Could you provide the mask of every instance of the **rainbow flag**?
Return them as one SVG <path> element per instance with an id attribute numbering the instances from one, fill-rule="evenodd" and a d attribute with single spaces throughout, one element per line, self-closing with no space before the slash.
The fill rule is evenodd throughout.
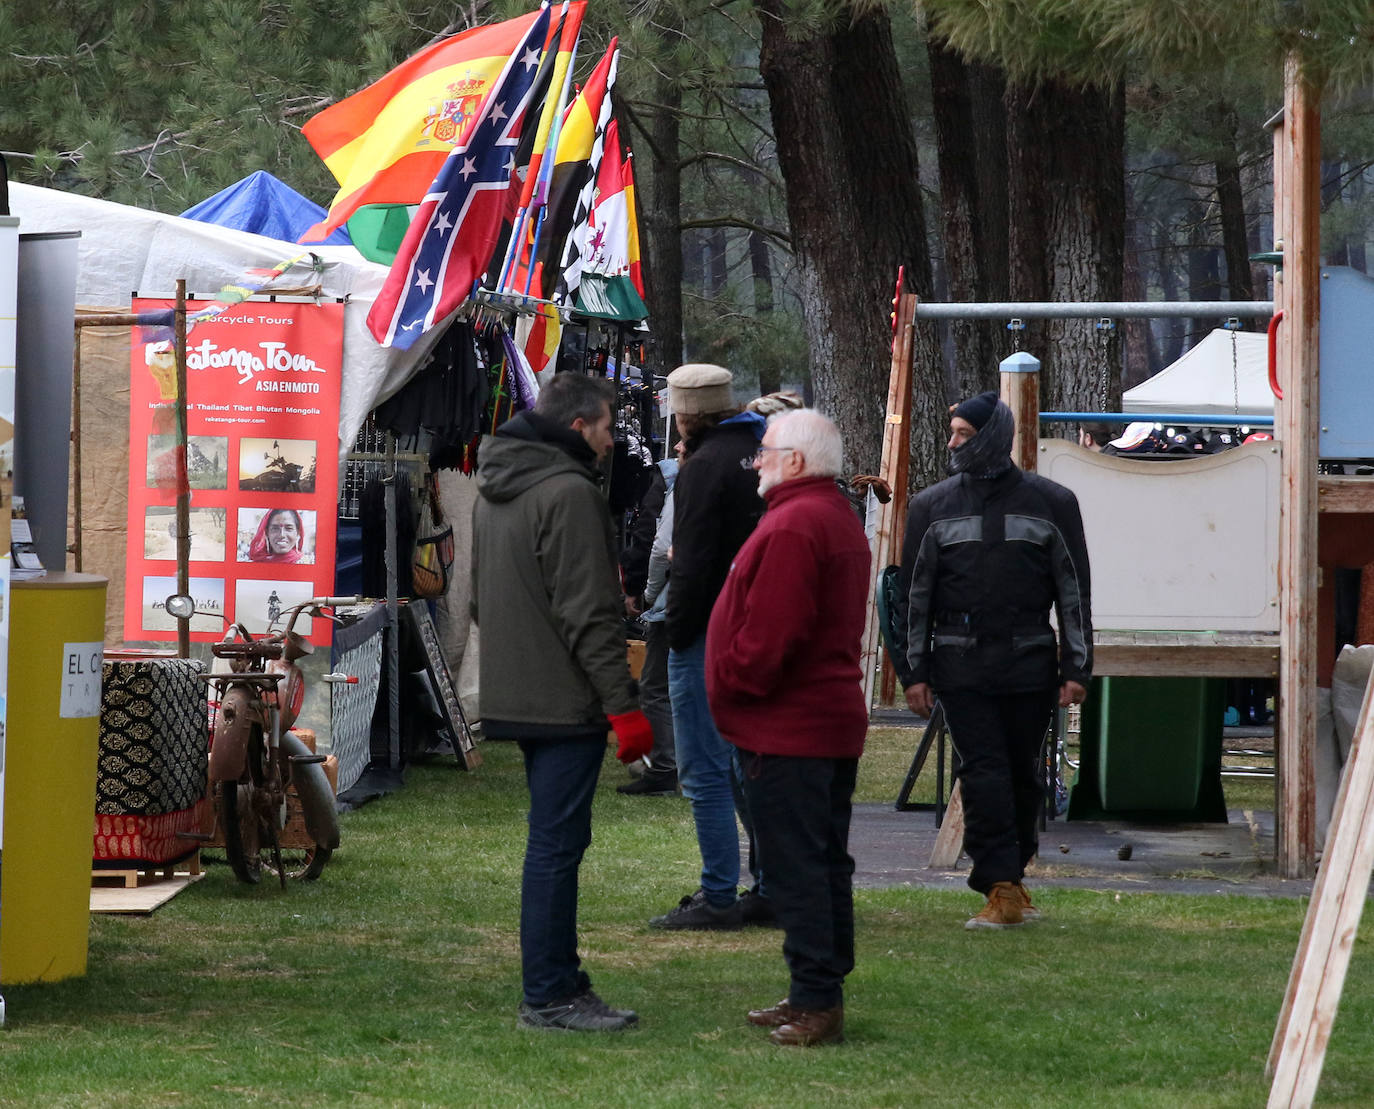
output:
<path id="1" fill-rule="evenodd" d="M 302 234 L 300 242 L 317 241 L 345 223 L 362 205 L 419 203 L 453 147 L 464 138 L 490 88 L 513 51 L 544 10 L 463 32 L 422 50 L 366 88 L 320 112 L 305 124 L 302 132 L 340 184 L 326 219 Z M 558 46 L 559 55 L 571 52 L 580 28 L 586 0 L 576 0 L 568 6 Z M 549 47 L 555 32 L 549 32 L 543 46 Z"/>

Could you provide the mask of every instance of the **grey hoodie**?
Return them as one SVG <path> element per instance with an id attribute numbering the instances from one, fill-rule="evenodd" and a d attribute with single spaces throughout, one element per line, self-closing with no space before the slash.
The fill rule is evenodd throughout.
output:
<path id="1" fill-rule="evenodd" d="M 492 721 L 540 726 L 506 731 L 551 737 L 605 726 L 605 716 L 638 709 L 637 692 L 627 666 L 621 594 L 616 574 L 613 527 L 605 499 L 597 488 L 593 454 L 577 432 L 551 424 L 534 413 L 520 413 L 482 443 L 477 474 L 479 496 L 473 519 L 473 615 L 481 630 L 479 701 L 485 730 L 493 736 Z"/>

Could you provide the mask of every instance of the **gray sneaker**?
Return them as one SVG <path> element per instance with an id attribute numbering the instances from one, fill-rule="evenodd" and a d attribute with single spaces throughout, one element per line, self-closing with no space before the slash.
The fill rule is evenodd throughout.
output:
<path id="1" fill-rule="evenodd" d="M 635 1011 L 611 1009 L 594 991 L 590 989 L 564 1002 L 538 1007 L 521 1002 L 518 1013 L 518 1027 L 531 1029 L 587 1031 L 620 1031 L 635 1025 L 639 1019 Z"/>
<path id="2" fill-rule="evenodd" d="M 650 927 L 667 930 L 715 930 L 730 931 L 739 929 L 743 926 L 742 908 L 738 898 L 727 907 L 719 908 L 711 905 L 707 900 L 703 890 L 699 889 L 692 894 L 681 899 L 680 904 L 666 914 L 653 918 L 649 922 Z"/>

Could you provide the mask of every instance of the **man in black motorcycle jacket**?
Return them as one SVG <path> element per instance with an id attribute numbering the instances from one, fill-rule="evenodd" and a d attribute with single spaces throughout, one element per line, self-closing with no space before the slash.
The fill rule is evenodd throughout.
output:
<path id="1" fill-rule="evenodd" d="M 1037 474 L 1022 472 L 1010 459 L 1014 422 L 1010 409 L 991 391 L 966 400 L 951 411 L 950 477 L 919 493 L 910 503 L 902 557 L 902 586 L 907 602 L 908 672 L 902 675 L 909 707 L 928 717 L 938 696 L 957 756 L 965 822 L 964 849 L 973 862 L 968 884 L 988 899 L 967 928 L 1009 928 L 1039 917 L 1022 882 L 1026 865 L 1036 853 L 1038 815 L 1045 796 L 1039 754 L 1053 710 L 1084 700 L 1092 669 L 1092 637 L 1088 556 L 1078 504 L 1073 492 Z M 1052 604 L 1057 611 L 1058 639 L 1048 617 Z"/>

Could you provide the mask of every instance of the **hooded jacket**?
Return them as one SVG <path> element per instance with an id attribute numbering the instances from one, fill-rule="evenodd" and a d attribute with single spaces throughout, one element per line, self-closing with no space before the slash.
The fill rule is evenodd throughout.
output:
<path id="1" fill-rule="evenodd" d="M 673 550 L 666 622 L 669 646 L 680 650 L 688 648 L 705 634 L 712 607 L 723 585 L 734 556 L 757 524 L 765 505 L 757 494 L 758 476 L 751 464 L 767 425 L 765 419 L 747 411 L 703 432 L 694 442 L 674 486 Z"/>
<path id="2" fill-rule="evenodd" d="M 935 691 L 970 690 L 993 694 L 1029 692 L 1055 687 L 1070 679 L 1086 687 L 1092 674 L 1092 634 L 1088 556 L 1077 499 L 1070 490 L 1048 479 L 1013 467 L 984 480 L 962 472 L 922 491 L 911 502 L 904 542 L 901 577 L 907 595 L 908 673 L 902 676 L 905 683 L 927 682 Z M 1057 610 L 1059 641 L 1048 619 L 1052 604 Z"/>
<path id="3" fill-rule="evenodd" d="M 616 572 L 614 532 L 606 501 L 598 489 L 594 453 L 577 432 L 553 424 L 533 412 L 521 412 L 482 443 L 477 470 L 478 495 L 473 518 L 473 616 L 481 628 L 479 700 L 485 733 L 494 736 L 554 737 L 606 728 L 606 715 L 626 713 L 638 708 L 637 691 L 627 666 L 622 597 Z"/>

